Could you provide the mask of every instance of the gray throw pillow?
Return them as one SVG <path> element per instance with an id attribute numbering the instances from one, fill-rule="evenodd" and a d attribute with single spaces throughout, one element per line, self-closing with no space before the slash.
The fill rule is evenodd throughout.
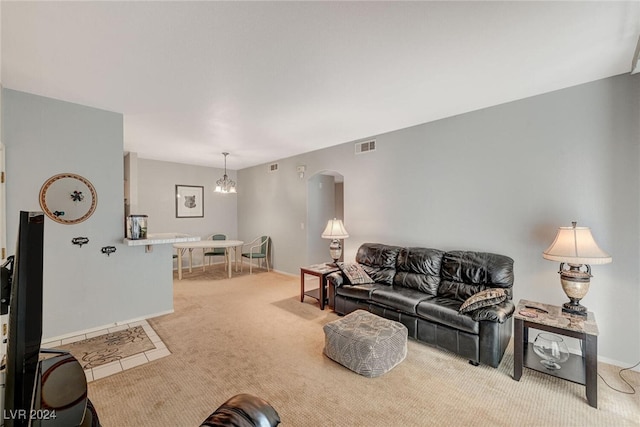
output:
<path id="1" fill-rule="evenodd" d="M 459 313 L 467 313 L 480 308 L 498 304 L 504 301 L 507 297 L 505 290 L 501 288 L 490 288 L 479 292 L 471 296 L 463 303 L 459 309 Z"/>
<path id="2" fill-rule="evenodd" d="M 375 283 L 364 270 L 360 264 L 356 263 L 348 263 L 338 262 L 337 264 L 338 268 L 342 271 L 346 279 L 353 285 L 362 284 Z"/>

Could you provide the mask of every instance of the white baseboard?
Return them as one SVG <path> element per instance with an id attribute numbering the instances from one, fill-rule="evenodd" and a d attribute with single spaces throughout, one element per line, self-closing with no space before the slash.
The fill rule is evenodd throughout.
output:
<path id="1" fill-rule="evenodd" d="M 74 332 L 54 337 L 46 337 L 41 340 L 43 343 L 61 340 L 76 336 L 85 334 L 122 325 L 137 322 L 164 315 L 173 313 L 175 311 L 172 309 L 161 312 L 147 315 L 123 321 L 118 321 L 108 324 L 79 331 Z"/>
<path id="2" fill-rule="evenodd" d="M 635 363 L 626 363 L 616 360 L 604 357 L 599 356 L 598 359 L 599 362 L 603 362 L 612 365 L 622 368 L 626 369 L 633 365 Z M 631 370 L 636 372 L 640 372 L 640 365 L 639 365 L 632 369 Z"/>
<path id="3" fill-rule="evenodd" d="M 288 272 L 283 271 L 274 269 L 271 270 L 271 271 L 284 275 L 292 277 L 299 277 L 299 274 L 295 274 Z"/>

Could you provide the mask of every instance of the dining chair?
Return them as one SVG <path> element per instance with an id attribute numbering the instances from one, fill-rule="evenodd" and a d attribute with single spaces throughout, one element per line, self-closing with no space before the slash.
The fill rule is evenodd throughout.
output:
<path id="1" fill-rule="evenodd" d="M 204 266 L 205 259 L 209 256 L 209 265 L 211 265 L 211 258 L 215 256 L 223 256 L 225 260 L 224 265 L 225 263 L 225 271 L 227 268 L 227 252 L 225 248 L 211 248 L 203 252 L 203 264 Z M 213 234 L 206 239 L 211 240 L 226 240 L 226 235 L 222 234 Z"/>
<path id="2" fill-rule="evenodd" d="M 261 236 L 248 243 L 243 246 L 243 251 L 241 255 L 242 259 L 241 266 L 241 271 L 243 271 L 244 258 L 249 258 L 250 274 L 252 274 L 253 259 L 258 259 L 260 264 L 258 265 L 262 266 L 262 260 L 266 260 L 267 270 L 269 272 L 269 248 L 270 236 Z M 249 251 L 244 253 L 244 247 L 249 247 Z"/>

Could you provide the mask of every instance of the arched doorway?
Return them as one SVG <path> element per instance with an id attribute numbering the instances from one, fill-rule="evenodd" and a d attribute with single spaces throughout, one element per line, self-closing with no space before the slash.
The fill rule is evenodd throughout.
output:
<path id="1" fill-rule="evenodd" d="M 328 220 L 335 218 L 344 220 L 344 176 L 340 173 L 336 171 L 325 170 L 317 173 L 310 177 L 307 182 L 307 265 L 331 261 L 329 254 L 329 247 L 330 241 L 321 238 L 322 233 L 327 224 Z"/>

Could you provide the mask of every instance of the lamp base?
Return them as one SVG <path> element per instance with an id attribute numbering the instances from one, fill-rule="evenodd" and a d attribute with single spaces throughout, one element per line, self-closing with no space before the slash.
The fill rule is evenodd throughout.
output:
<path id="1" fill-rule="evenodd" d="M 590 273 L 590 265 L 586 265 L 587 272 L 580 270 L 583 265 L 569 263 L 569 270 L 564 269 L 565 263 L 560 263 L 560 275 L 562 288 L 570 301 L 563 304 L 562 312 L 580 316 L 587 316 L 587 308 L 581 305 L 580 301 L 587 293 L 589 289 L 591 275 Z"/>
<path id="2" fill-rule="evenodd" d="M 587 308 L 579 303 L 579 300 L 572 300 L 563 304 L 562 312 L 565 313 L 581 316 L 587 316 Z"/>
<path id="3" fill-rule="evenodd" d="M 330 256 L 333 260 L 333 266 L 337 267 L 337 263 L 339 260 L 342 254 L 342 249 L 340 241 L 337 239 L 333 239 L 329 247 L 330 252 Z"/>

